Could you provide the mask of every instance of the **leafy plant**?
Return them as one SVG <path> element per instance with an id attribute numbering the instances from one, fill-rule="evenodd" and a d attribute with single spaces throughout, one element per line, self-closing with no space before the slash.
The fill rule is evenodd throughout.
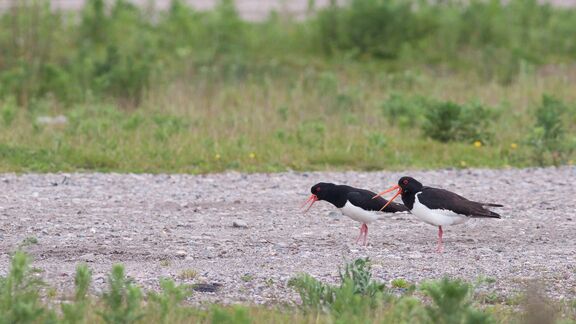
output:
<path id="1" fill-rule="evenodd" d="M 468 142 L 481 141 L 487 141 L 490 137 L 490 133 L 488 127 L 492 121 L 493 115 L 489 109 L 478 103 L 474 103 L 463 105 L 448 101 L 433 103 L 428 106 L 424 116 L 426 120 L 423 126 L 423 131 L 425 135 L 433 139 L 441 142 L 460 141 Z"/>
<path id="2" fill-rule="evenodd" d="M 109 290 L 103 294 L 102 299 L 105 304 L 105 311 L 100 312 L 100 315 L 106 323 L 136 323 L 143 315 L 141 307 L 142 294 L 139 287 L 134 285 L 125 277 L 123 265 L 114 265 L 111 273 L 108 278 L 109 282 Z"/>
<path id="3" fill-rule="evenodd" d="M 186 286 L 179 286 L 174 283 L 174 281 L 167 279 L 161 279 L 160 281 L 161 293 L 152 292 L 147 296 L 152 303 L 151 311 L 155 314 L 159 314 L 160 319 L 162 323 L 169 323 L 168 318 L 176 313 L 177 309 L 181 302 L 191 295 L 191 290 Z"/>
<path id="4" fill-rule="evenodd" d="M 34 270 L 30 268 L 29 260 L 25 253 L 18 251 L 12 257 L 10 269 L 6 278 L 0 278 L 0 323 L 30 323 L 38 321 L 45 317 L 51 315 L 42 304 L 40 297 L 40 288 L 45 285 L 35 274 Z"/>
<path id="5" fill-rule="evenodd" d="M 534 127 L 530 135 L 529 142 L 533 149 L 533 157 L 536 162 L 541 165 L 546 165 L 549 159 L 553 165 L 557 165 L 565 161 L 567 156 L 573 151 L 576 145 L 566 138 L 566 131 L 563 122 L 565 113 L 569 109 L 563 102 L 551 96 L 543 95 L 541 105 L 535 110 L 535 122 Z"/>
<path id="6" fill-rule="evenodd" d="M 432 299 L 433 304 L 425 307 L 428 313 L 433 322 L 438 323 L 490 323 L 494 321 L 489 315 L 478 310 L 472 307 L 471 300 L 471 296 L 472 290 L 470 285 L 460 280 L 452 280 L 444 278 L 437 282 L 429 282 L 422 285 L 421 290 Z"/>
<path id="7" fill-rule="evenodd" d="M 62 313 L 62 323 L 82 323 L 86 316 L 87 309 L 91 300 L 88 297 L 88 291 L 91 281 L 92 274 L 89 268 L 84 264 L 77 266 L 75 278 L 75 293 L 73 303 L 64 303 L 61 305 Z"/>

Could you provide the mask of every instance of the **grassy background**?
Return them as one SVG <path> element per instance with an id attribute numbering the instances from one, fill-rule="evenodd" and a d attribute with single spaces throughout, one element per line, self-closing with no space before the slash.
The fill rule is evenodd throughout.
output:
<path id="1" fill-rule="evenodd" d="M 13 9 L 0 15 L 0 171 L 60 171 L 87 170 L 137 172 L 175 172 L 202 173 L 228 170 L 257 171 L 348 169 L 363 170 L 456 167 L 494 167 L 573 164 L 576 144 L 576 9 L 543 6 L 534 1 L 511 0 L 508 6 L 496 1 L 472 1 L 468 6 L 449 0 L 440 5 L 429 5 L 424 1 L 351 1 L 349 6 L 325 8 L 299 22 L 273 13 L 263 22 L 240 21 L 232 1 L 221 1 L 215 10 L 199 13 L 175 0 L 168 12 L 152 12 L 119 0 L 106 7 L 101 0 L 91 0 L 81 13 L 63 13 L 49 10 L 45 0 L 13 1 Z M 37 117 L 65 115 L 69 122 L 63 125 L 42 124 Z"/>

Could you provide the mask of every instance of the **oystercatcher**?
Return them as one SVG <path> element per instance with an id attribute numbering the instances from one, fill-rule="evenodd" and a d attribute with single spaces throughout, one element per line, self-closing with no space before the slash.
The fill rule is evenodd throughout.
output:
<path id="1" fill-rule="evenodd" d="M 302 206 L 303 207 L 310 203 L 304 212 L 308 211 L 316 201 L 327 201 L 340 209 L 342 213 L 352 219 L 362 223 L 360 230 L 360 234 L 357 239 L 356 244 L 364 236 L 363 244 L 366 245 L 368 230 L 368 224 L 378 219 L 380 215 L 376 212 L 381 211 L 392 213 L 397 212 L 408 211 L 408 208 L 400 204 L 390 202 L 380 197 L 377 199 L 372 199 L 376 194 L 371 191 L 352 187 L 344 185 L 338 185 L 331 183 L 325 183 L 321 182 L 311 187 L 311 195 L 308 199 Z"/>
<path id="2" fill-rule="evenodd" d="M 391 191 L 398 190 L 389 203 L 393 201 L 400 194 L 404 204 L 416 217 L 429 224 L 438 226 L 438 243 L 437 252 L 443 252 L 443 242 L 442 237 L 443 233 L 442 226 L 461 224 L 471 218 L 500 218 L 500 215 L 489 210 L 483 207 L 502 207 L 504 205 L 471 201 L 455 193 L 442 189 L 423 186 L 420 182 L 411 177 L 404 176 L 398 182 L 398 184 L 374 196 L 375 199 Z"/>

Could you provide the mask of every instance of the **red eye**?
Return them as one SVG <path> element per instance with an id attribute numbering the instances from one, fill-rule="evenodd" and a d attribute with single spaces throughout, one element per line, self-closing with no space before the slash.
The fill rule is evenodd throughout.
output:
<path id="1" fill-rule="evenodd" d="M 318 192 L 322 189 L 319 187 L 315 190 Z"/>
<path id="2" fill-rule="evenodd" d="M 406 179 L 404 181 L 403 179 L 403 184 L 406 185 L 407 185 L 409 181 Z"/>

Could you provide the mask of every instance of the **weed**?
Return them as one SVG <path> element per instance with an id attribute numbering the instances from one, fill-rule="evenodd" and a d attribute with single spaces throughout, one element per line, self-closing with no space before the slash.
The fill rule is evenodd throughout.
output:
<path id="1" fill-rule="evenodd" d="M 114 265 L 108 279 L 109 281 L 109 290 L 103 294 L 102 298 L 106 308 L 100 315 L 106 323 L 136 323 L 143 315 L 141 308 L 141 303 L 142 295 L 140 288 L 130 283 L 124 274 L 124 267 L 121 265 Z"/>
<path id="2" fill-rule="evenodd" d="M 75 281 L 75 293 L 73 303 L 64 303 L 61 305 L 62 313 L 62 323 L 82 323 L 85 317 L 90 301 L 87 294 L 91 281 L 92 274 L 87 265 L 83 264 L 78 266 L 76 270 Z"/>
<path id="3" fill-rule="evenodd" d="M 178 305 L 188 297 L 191 293 L 190 288 L 186 286 L 177 286 L 172 280 L 166 279 L 161 279 L 160 281 L 161 293 L 152 292 L 148 294 L 148 298 L 153 304 L 151 311 L 154 314 L 158 314 L 162 323 L 170 323 L 166 320 L 171 316 L 176 314 Z"/>
<path id="4" fill-rule="evenodd" d="M 179 275 L 178 274 L 178 279 L 185 280 L 191 280 L 197 277 L 198 275 L 197 271 L 196 271 L 192 269 L 186 269 L 182 271 L 181 271 Z"/>
<path id="5" fill-rule="evenodd" d="M 250 274 L 245 274 L 241 276 L 240 279 L 245 282 L 249 282 L 253 280 L 254 278 L 254 276 Z"/>
<path id="6" fill-rule="evenodd" d="M 425 307 L 431 319 L 437 323 L 489 323 L 493 321 L 489 315 L 473 308 L 471 304 L 470 297 L 472 290 L 470 285 L 459 280 L 452 280 L 445 278 L 437 282 L 423 284 L 421 288 L 424 293 L 432 299 L 433 304 Z"/>
<path id="7" fill-rule="evenodd" d="M 425 115 L 426 121 L 423 126 L 423 131 L 426 136 L 441 142 L 457 141 L 472 142 L 476 141 L 485 142 L 490 138 L 490 134 L 487 128 L 493 122 L 491 113 L 489 109 L 477 103 L 462 105 L 452 102 L 438 102 L 430 105 L 426 111 Z"/>
<path id="8" fill-rule="evenodd" d="M 391 281 L 391 286 L 394 288 L 408 289 L 411 285 L 406 279 L 400 278 L 396 278 Z"/>
<path id="9" fill-rule="evenodd" d="M 550 96 L 544 95 L 540 106 L 536 109 L 535 114 L 536 119 L 534 127 L 530 135 L 529 142 L 533 149 L 533 157 L 536 162 L 542 166 L 547 164 L 547 159 L 551 160 L 552 164 L 557 165 L 566 161 L 567 157 L 576 147 L 576 143 L 572 143 L 567 140 L 565 128 L 563 124 L 564 116 L 568 108 L 562 101 Z"/>
<path id="10" fill-rule="evenodd" d="M 38 321 L 49 316 L 49 313 L 44 307 L 41 302 L 39 288 L 44 285 L 42 281 L 35 276 L 30 267 L 28 257 L 22 252 L 16 252 L 13 256 L 11 262 L 11 267 L 6 278 L 0 278 L 0 323 L 30 323 Z"/>
<path id="11" fill-rule="evenodd" d="M 35 237 L 34 237 L 30 236 L 32 237 L 27 237 L 20 243 L 19 247 L 22 248 L 29 246 L 38 244 L 38 239 Z"/>

